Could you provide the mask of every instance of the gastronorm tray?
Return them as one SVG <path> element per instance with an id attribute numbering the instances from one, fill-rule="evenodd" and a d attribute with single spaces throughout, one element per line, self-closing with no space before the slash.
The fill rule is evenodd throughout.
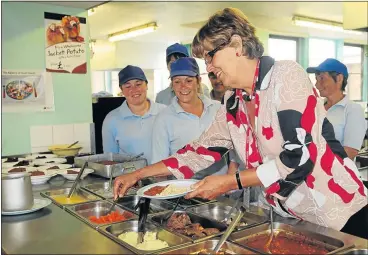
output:
<path id="1" fill-rule="evenodd" d="M 184 234 L 179 233 L 172 229 L 170 229 L 166 226 L 166 222 L 164 222 L 164 223 L 166 227 L 165 228 L 174 233 L 178 235 L 191 238 L 193 241 L 197 242 L 201 242 L 201 241 L 210 239 L 223 234 L 226 230 L 227 228 L 226 224 L 200 216 L 195 214 L 191 212 L 181 211 L 176 211 L 173 213 L 184 213 L 188 215 L 192 223 L 199 223 L 204 228 L 216 228 L 221 232 L 204 237 L 198 238 L 194 237 L 190 237 Z M 161 219 L 164 218 L 173 211 L 168 211 L 170 212 L 165 212 L 157 214 L 150 216 L 150 219 L 154 222 L 158 224 L 162 223 L 161 222 Z"/>
<path id="2" fill-rule="evenodd" d="M 104 182 L 91 184 L 86 185 L 81 188 L 84 189 L 91 193 L 104 199 L 109 199 L 113 198 L 113 186 L 111 190 L 109 188 L 109 181 Z M 127 193 L 126 195 L 135 195 L 136 193 L 136 189 L 134 188 L 130 188 Z"/>
<path id="3" fill-rule="evenodd" d="M 89 166 L 87 167 L 95 170 L 94 174 L 107 178 L 110 178 L 111 174 L 115 177 L 119 176 L 124 173 L 128 173 L 147 166 L 147 159 L 140 157 L 132 160 L 131 157 L 121 154 L 107 153 L 105 154 L 99 154 L 87 156 L 80 157 L 76 157 L 74 160 L 76 167 L 81 167 L 87 161 Z M 97 163 L 101 161 L 112 161 L 119 162 L 121 163 L 110 165 L 106 165 Z"/>
<path id="4" fill-rule="evenodd" d="M 211 203 L 198 206 L 189 208 L 188 210 L 202 216 L 222 222 L 226 218 L 227 214 L 231 210 L 231 206 L 227 205 L 218 202 L 216 203 Z M 235 230 L 236 231 L 247 228 L 262 224 L 269 220 L 265 217 L 248 212 L 245 213 L 238 226 Z M 236 210 L 235 209 L 231 217 L 234 218 L 236 214 Z M 227 222 L 228 225 L 231 221 Z"/>
<path id="5" fill-rule="evenodd" d="M 191 240 L 187 238 L 180 236 L 168 231 L 161 227 L 153 223 L 148 219 L 145 225 L 146 231 L 157 232 L 158 239 L 168 242 L 169 247 L 163 249 L 155 250 L 141 250 L 134 247 L 125 242 L 118 238 L 121 233 L 133 231 L 134 232 L 138 232 L 138 220 L 132 220 L 123 222 L 101 227 L 97 229 L 98 231 L 137 254 L 145 254 L 160 253 L 169 249 L 177 247 L 190 242 Z"/>
<path id="6" fill-rule="evenodd" d="M 172 210 L 175 206 L 171 203 L 169 203 L 164 200 L 160 200 L 152 199 L 150 203 L 150 207 L 149 214 L 155 214 L 161 212 L 167 211 L 168 210 Z M 140 197 L 136 196 L 125 196 L 121 198 L 116 203 L 120 205 L 120 206 L 134 213 L 137 213 L 137 209 L 136 211 L 135 208 L 139 201 Z"/>
<path id="7" fill-rule="evenodd" d="M 203 242 L 187 245 L 184 247 L 169 250 L 160 254 L 165 254 L 169 255 L 170 254 L 174 255 L 181 254 L 197 254 L 197 252 L 206 249 L 206 250 L 210 250 L 212 251 L 216 246 L 219 240 L 218 238 L 215 239 L 207 240 Z M 222 249 L 229 251 L 233 254 L 254 254 L 254 253 L 236 244 L 227 241 L 223 244 Z"/>
<path id="8" fill-rule="evenodd" d="M 287 235 L 288 238 L 304 242 L 320 247 L 326 248 L 329 252 L 333 252 L 333 251 L 346 245 L 350 245 L 332 237 L 324 235 L 314 232 L 308 231 L 298 227 L 285 224 L 278 222 L 274 222 L 274 229 L 275 233 L 280 233 L 282 232 Z M 255 239 L 261 235 L 266 233 L 269 234 L 270 232 L 270 223 L 264 223 L 266 224 L 259 225 L 252 228 L 245 229 L 241 231 L 235 232 L 230 235 L 229 240 L 246 248 L 248 247 L 247 243 L 250 241 Z M 296 250 L 291 254 L 298 254 Z M 265 253 L 265 252 L 260 250 L 260 253 Z M 256 251 L 257 249 L 252 248 Z"/>
<path id="9" fill-rule="evenodd" d="M 110 212 L 110 209 L 112 205 L 111 201 L 104 200 L 102 201 L 95 201 L 93 202 L 76 205 L 70 206 L 66 206 L 66 210 L 70 213 L 78 218 L 90 226 L 94 228 L 96 228 L 100 227 L 104 225 L 107 225 L 119 222 L 120 221 L 109 223 L 103 223 L 101 224 L 95 223 L 89 220 L 89 216 L 94 216 L 98 217 L 108 215 L 106 214 L 110 213 L 114 211 L 118 211 L 121 214 L 127 211 L 117 205 L 116 204 Z M 132 215 L 128 220 L 137 218 L 137 215 L 133 214 Z"/>
<path id="10" fill-rule="evenodd" d="M 54 199 L 53 196 L 62 195 L 68 195 L 71 188 L 66 188 L 64 189 L 53 190 L 42 192 L 40 192 L 41 196 L 48 198 L 53 201 L 53 203 L 57 205 L 62 208 L 64 208 L 69 205 L 74 205 L 81 204 L 89 202 L 101 200 L 101 198 L 90 193 L 81 189 L 76 189 L 73 194 L 73 195 L 76 194 L 81 196 L 85 198 L 87 200 L 86 201 L 78 203 L 70 204 L 61 204 Z"/>
<path id="11" fill-rule="evenodd" d="M 353 250 L 349 250 L 342 254 L 351 255 L 368 255 L 368 249 L 351 249 Z"/>
<path id="12" fill-rule="evenodd" d="M 181 208 L 186 209 L 191 207 L 215 202 L 215 200 L 207 201 L 209 200 L 204 200 L 196 198 L 190 199 L 184 199 L 182 196 L 178 206 Z M 165 201 L 175 204 L 179 198 L 175 198 L 173 199 L 169 199 Z"/>

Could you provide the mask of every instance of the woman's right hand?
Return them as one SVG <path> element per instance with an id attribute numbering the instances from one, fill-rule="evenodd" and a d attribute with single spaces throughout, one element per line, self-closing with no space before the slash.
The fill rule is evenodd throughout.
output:
<path id="1" fill-rule="evenodd" d="M 125 174 L 124 174 L 116 178 L 114 182 L 114 200 L 118 197 L 122 197 L 127 191 L 130 188 L 139 181 L 139 178 L 136 172 L 131 173 Z"/>

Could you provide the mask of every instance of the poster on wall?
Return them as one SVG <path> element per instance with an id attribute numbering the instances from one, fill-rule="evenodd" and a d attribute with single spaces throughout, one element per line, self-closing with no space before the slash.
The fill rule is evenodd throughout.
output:
<path id="1" fill-rule="evenodd" d="M 2 108 L 2 112 L 24 112 L 47 111 L 54 111 L 54 104 L 53 89 L 51 73 L 48 73 L 44 70 L 6 70 L 2 69 L 2 88 L 1 94 Z"/>
<path id="2" fill-rule="evenodd" d="M 76 74 L 84 74 L 87 72 L 86 49 L 85 39 L 86 35 L 86 18 L 46 12 L 44 13 L 45 23 L 45 48 L 46 68 L 47 72 L 71 73 Z"/>

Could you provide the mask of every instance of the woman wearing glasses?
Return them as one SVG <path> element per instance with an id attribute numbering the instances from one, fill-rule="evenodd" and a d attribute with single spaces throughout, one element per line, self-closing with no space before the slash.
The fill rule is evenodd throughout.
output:
<path id="1" fill-rule="evenodd" d="M 345 231 L 359 218 L 367 224 L 361 217 L 367 217 L 367 191 L 362 182 L 354 162 L 348 158 L 341 144 L 335 139 L 332 125 L 328 122 L 323 104 L 314 91 L 307 74 L 300 65 L 292 61 L 275 61 L 271 58 L 263 56 L 263 47 L 255 33 L 255 29 L 238 9 L 227 8 L 212 16 L 196 35 L 192 43 L 194 57 L 205 58 L 208 72 L 213 72 L 224 84 L 234 89 L 225 94 L 225 104 L 219 110 L 213 123 L 199 139 L 186 146 L 184 150 L 160 162 L 131 174 L 119 177 L 115 183 L 115 194 L 118 193 L 118 184 L 123 183 L 120 193 L 125 193 L 127 189 L 142 178 L 159 175 L 174 175 L 178 178 L 191 178 L 195 173 L 219 160 L 227 150 L 234 149 L 246 166 L 246 170 L 233 174 L 207 177 L 194 186 L 195 190 L 187 195 L 187 198 L 198 197 L 211 199 L 232 190 L 255 186 L 263 187 L 266 200 L 280 215 L 309 221 L 319 225 Z M 352 234 L 367 237 L 368 226 L 356 227 Z"/>
<path id="2" fill-rule="evenodd" d="M 121 153 L 133 156 L 144 153 L 143 157 L 149 162 L 151 161 L 151 152 L 152 130 L 153 123 L 155 118 L 160 111 L 167 106 L 150 101 L 147 97 L 147 79 L 142 69 L 135 66 L 128 65 L 119 72 L 119 85 L 122 92 L 126 99 L 121 106 L 111 111 L 104 120 L 102 129 L 103 147 L 104 153 L 112 152 L 113 153 Z"/>

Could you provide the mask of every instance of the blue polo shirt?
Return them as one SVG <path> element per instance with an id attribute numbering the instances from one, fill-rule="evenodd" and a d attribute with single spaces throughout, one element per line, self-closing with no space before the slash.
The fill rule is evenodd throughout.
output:
<path id="1" fill-rule="evenodd" d="M 174 97 L 171 104 L 159 114 L 156 118 L 153 129 L 152 152 L 152 163 L 158 162 L 177 152 L 181 148 L 192 141 L 199 138 L 201 134 L 209 128 L 215 118 L 217 112 L 221 105 L 218 101 L 214 101 L 207 97 L 201 95 L 200 99 L 203 101 L 204 109 L 202 115 L 199 117 L 193 114 L 184 111 L 182 107 L 179 105 L 177 97 Z M 221 170 L 216 174 L 224 174 L 227 170 L 227 165 L 223 163 Z"/>
<path id="2" fill-rule="evenodd" d="M 336 139 L 344 146 L 350 147 L 355 149 L 360 150 L 362 145 L 363 141 L 367 128 L 367 124 L 365 119 L 363 110 L 361 106 L 351 101 L 345 96 L 343 99 L 331 107 L 327 111 L 327 117 L 330 122 L 333 126 Z"/>
<path id="3" fill-rule="evenodd" d="M 148 163 L 151 161 L 151 157 L 152 127 L 155 119 L 159 112 L 167 106 L 150 101 L 151 105 L 149 110 L 145 115 L 141 116 L 133 114 L 129 108 L 125 100 L 121 106 L 111 111 L 106 117 L 103 123 L 102 130 L 103 146 L 104 154 L 109 152 L 127 154 L 131 156 L 135 156 L 143 152 L 144 153 L 143 157 L 147 159 Z"/>

